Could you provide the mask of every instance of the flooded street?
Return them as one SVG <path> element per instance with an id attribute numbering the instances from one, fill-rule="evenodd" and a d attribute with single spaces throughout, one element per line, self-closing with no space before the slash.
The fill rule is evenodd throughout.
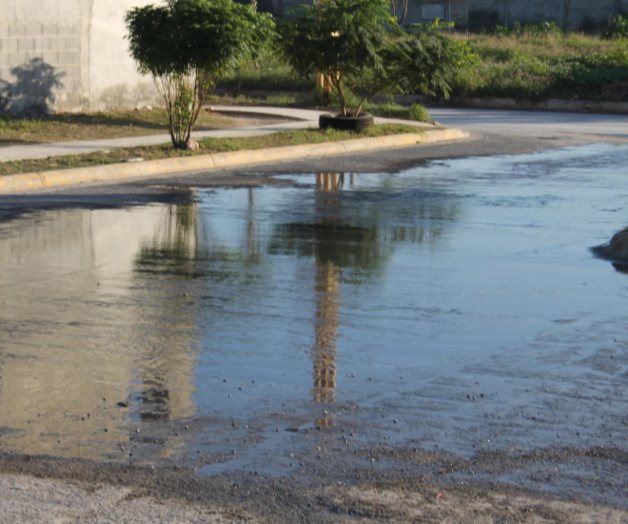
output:
<path id="1" fill-rule="evenodd" d="M 410 476 L 438 474 L 441 482 L 499 482 L 543 493 L 626 507 L 628 438 L 628 276 L 589 252 L 626 225 L 628 146 L 598 144 L 529 154 L 435 161 L 396 173 L 302 173 L 276 175 L 274 184 L 259 187 L 182 190 L 177 202 L 86 209 L 72 206 L 29 212 L 0 221 L 0 452 L 86 459 L 109 463 L 192 467 L 202 476 L 236 473 L 309 482 L 326 477 L 345 482 L 361 470 Z"/>

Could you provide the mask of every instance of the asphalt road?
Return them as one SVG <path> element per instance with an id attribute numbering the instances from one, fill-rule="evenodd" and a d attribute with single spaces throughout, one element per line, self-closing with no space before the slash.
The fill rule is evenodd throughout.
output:
<path id="1" fill-rule="evenodd" d="M 628 115 L 620 115 L 585 113 L 572 113 L 493 110 L 471 109 L 431 109 L 432 116 L 443 125 L 450 127 L 458 127 L 469 131 L 515 137 L 560 138 L 571 141 L 575 136 L 585 136 L 591 139 L 599 138 L 601 140 L 628 140 Z"/>

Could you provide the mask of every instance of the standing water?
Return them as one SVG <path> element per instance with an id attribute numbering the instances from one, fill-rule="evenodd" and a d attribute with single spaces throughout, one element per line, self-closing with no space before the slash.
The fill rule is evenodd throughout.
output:
<path id="1" fill-rule="evenodd" d="M 527 155 L 439 161 L 394 174 L 319 173 L 278 176 L 278 186 L 194 191 L 183 205 L 154 204 L 116 209 L 68 209 L 36 212 L 0 223 L 0 450 L 10 452 L 113 460 L 182 461 L 202 452 L 206 473 L 264 465 L 277 472 L 290 452 L 311 441 L 311 436 L 337 431 L 368 443 L 386 442 L 471 455 L 477 451 L 524 447 L 625 445 L 626 381 L 628 370 L 628 277 L 588 251 L 626 225 L 628 147 L 598 145 Z"/>

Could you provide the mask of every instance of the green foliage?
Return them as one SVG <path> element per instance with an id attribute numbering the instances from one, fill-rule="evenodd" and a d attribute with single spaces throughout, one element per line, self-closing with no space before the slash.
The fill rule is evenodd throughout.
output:
<path id="1" fill-rule="evenodd" d="M 416 92 L 428 95 L 449 97 L 451 90 L 451 80 L 459 70 L 470 66 L 477 61 L 477 57 L 465 41 L 451 39 L 436 25 L 428 24 L 416 27 L 406 38 L 402 39 L 399 45 L 403 52 L 399 54 L 396 63 L 398 70 L 392 70 L 392 74 L 399 78 L 399 84 L 404 92 Z"/>
<path id="2" fill-rule="evenodd" d="M 451 42 L 436 29 L 427 27 L 411 32 L 404 31 L 390 12 L 390 3 L 385 0 L 337 0 L 303 7 L 296 17 L 280 25 L 281 42 L 286 58 L 298 73 L 305 76 L 323 73 L 330 83 L 332 92 L 338 100 L 342 114 L 358 116 L 366 100 L 378 93 L 387 93 L 419 91 L 429 94 L 448 94 L 447 75 L 467 56 L 463 51 L 467 44 Z M 358 98 L 357 104 L 351 104 L 347 91 L 354 93 Z"/>
<path id="3" fill-rule="evenodd" d="M 559 98 L 626 101 L 628 97 L 628 49 L 624 39 L 606 39 L 580 33 L 548 34 L 532 34 L 527 30 L 514 35 L 477 34 L 468 36 L 454 33 L 448 34 L 441 32 L 441 36 L 460 45 L 456 48 L 461 55 L 454 68 L 444 77 L 453 97 L 477 96 L 531 99 Z M 250 79 L 245 80 L 250 86 L 260 89 L 272 84 L 271 80 L 281 71 L 282 89 L 302 90 L 310 92 L 314 84 L 312 77 L 293 72 L 280 57 L 276 56 L 271 61 L 260 60 L 258 76 L 254 85 Z M 356 107 L 360 100 L 358 96 L 351 98 L 347 84 L 344 92 L 350 106 Z M 297 103 L 309 103 L 305 97 Z"/>
<path id="4" fill-rule="evenodd" d="M 391 46 L 391 40 L 400 34 L 400 29 L 395 19 L 391 16 L 388 3 L 384 0 L 340 0 L 332 2 L 322 2 L 315 5 L 302 6 L 299 14 L 293 19 L 285 22 L 279 26 L 283 50 L 289 62 L 299 74 L 310 76 L 319 73 L 326 75 L 339 102 L 342 114 L 359 114 L 359 106 L 350 111 L 345 91 L 345 85 L 356 91 L 361 79 L 368 74 L 372 77 L 382 78 L 385 66 L 383 52 Z"/>
<path id="5" fill-rule="evenodd" d="M 183 148 L 187 146 L 192 128 L 205 98 L 213 89 L 218 79 L 246 58 L 255 55 L 272 33 L 274 23 L 268 15 L 257 13 L 254 6 L 235 3 L 231 0 L 170 0 L 167 5 L 157 6 L 151 5 L 135 8 L 127 12 L 126 18 L 131 54 L 138 63 L 141 71 L 152 74 L 168 115 L 168 124 L 174 148 Z"/>
<path id="6" fill-rule="evenodd" d="M 408 110 L 408 118 L 412 120 L 421 122 L 432 123 L 433 120 L 429 112 L 426 107 L 421 104 L 415 103 L 410 106 Z"/>
<path id="7" fill-rule="evenodd" d="M 297 74 L 291 66 L 284 60 L 276 46 L 269 46 L 265 48 L 254 58 L 250 59 L 243 63 L 236 69 L 226 74 L 218 83 L 218 87 L 236 91 L 247 90 L 273 90 L 277 91 L 302 90 L 310 90 L 316 84 L 313 76 L 305 76 Z"/>
<path id="8" fill-rule="evenodd" d="M 515 35 L 472 35 L 466 39 L 459 35 L 453 38 L 466 40 L 479 58 L 476 63 L 458 72 L 450 82 L 453 96 L 504 97 L 537 100 L 551 98 L 607 99 L 611 96 L 621 100 L 626 96 L 625 84 L 628 80 L 628 51 L 623 40 L 608 40 L 576 33 L 560 34 L 531 34 L 525 31 Z"/>
<path id="9" fill-rule="evenodd" d="M 268 15 L 257 13 L 251 4 L 239 4 L 229 0 L 175 0 L 163 6 L 150 5 L 131 9 L 126 16 L 131 54 L 143 70 L 157 76 L 176 73 L 186 74 L 199 69 L 210 75 L 219 76 L 238 64 L 243 59 L 255 54 L 264 44 L 272 30 L 272 20 Z"/>
<path id="10" fill-rule="evenodd" d="M 417 121 L 418 122 L 433 123 L 433 120 L 429 112 L 425 106 L 417 103 L 413 104 L 409 107 L 390 102 L 388 103 L 375 103 L 367 102 L 364 109 L 377 116 L 383 117 L 394 118 Z"/>
<path id="11" fill-rule="evenodd" d="M 493 33 L 498 36 L 515 37 L 532 36 L 541 37 L 562 36 L 563 32 L 556 22 L 552 21 L 545 21 L 538 23 L 522 24 L 518 22 L 509 27 L 499 25 L 495 27 Z"/>
<path id="12" fill-rule="evenodd" d="M 623 39 L 628 38 L 628 16 L 624 15 L 618 15 L 609 19 L 607 26 L 603 32 L 603 36 L 608 39 Z"/>

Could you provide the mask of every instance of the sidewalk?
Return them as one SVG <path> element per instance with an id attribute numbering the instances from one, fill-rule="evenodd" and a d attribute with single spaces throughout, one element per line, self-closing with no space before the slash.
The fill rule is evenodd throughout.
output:
<path id="1" fill-rule="evenodd" d="M 6 161 L 30 159 L 38 159 L 58 156 L 83 154 L 109 150 L 117 148 L 126 148 L 140 146 L 156 145 L 170 142 L 170 136 L 166 134 L 156 135 L 108 139 L 8 146 L 0 148 L 0 161 Z M 273 115 L 293 120 L 282 124 L 270 124 L 236 128 L 194 132 L 191 136 L 195 139 L 210 137 L 242 137 L 268 134 L 284 130 L 318 128 L 318 116 L 324 111 L 291 108 L 256 106 L 236 106 L 214 105 L 213 109 L 218 112 L 228 112 Z M 403 123 L 433 129 L 432 125 L 416 122 L 393 119 L 377 118 L 376 123 Z"/>

